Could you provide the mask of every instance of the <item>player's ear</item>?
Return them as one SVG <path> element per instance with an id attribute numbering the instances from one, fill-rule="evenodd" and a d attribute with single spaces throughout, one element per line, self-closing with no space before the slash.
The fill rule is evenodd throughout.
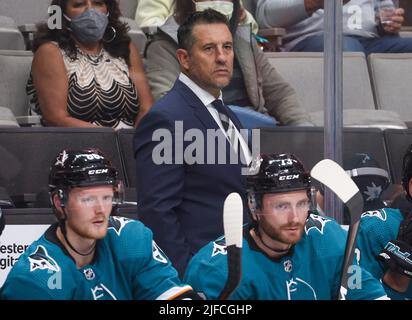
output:
<path id="1" fill-rule="evenodd" d="M 53 194 L 51 197 L 52 204 L 55 209 L 56 214 L 59 219 L 63 217 L 64 216 L 63 209 L 61 209 L 65 206 L 63 206 L 61 196 L 57 193 L 53 193 Z"/>

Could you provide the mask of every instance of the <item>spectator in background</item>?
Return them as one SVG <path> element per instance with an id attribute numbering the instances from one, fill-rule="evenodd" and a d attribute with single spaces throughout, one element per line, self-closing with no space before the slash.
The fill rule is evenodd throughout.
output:
<path id="1" fill-rule="evenodd" d="M 391 18 L 391 23 L 383 24 L 378 20 L 374 0 L 344 0 L 343 15 L 343 50 L 348 51 L 360 51 L 366 54 L 375 53 L 395 53 L 412 52 L 412 38 L 401 38 L 398 34 L 404 20 L 404 9 L 398 7 Z M 284 44 L 283 50 L 290 51 L 323 52 L 323 44 L 324 0 L 293 0 L 287 1 L 265 0 L 257 0 L 256 17 L 260 28 L 281 27 L 286 28 L 286 35 L 283 40 Z M 382 0 L 390 5 L 392 0 Z"/>
<path id="2" fill-rule="evenodd" d="M 152 42 L 146 47 L 147 67 L 147 74 L 155 100 L 159 99 L 171 89 L 179 74 L 180 68 L 176 57 L 177 43 L 177 30 L 180 24 L 195 11 L 201 11 L 207 8 L 211 8 L 231 17 L 231 30 L 234 35 L 234 51 L 235 55 L 233 76 L 231 82 L 223 91 L 223 98 L 226 104 L 237 106 L 241 109 L 251 111 L 252 116 L 257 111 L 259 116 L 264 115 L 269 115 L 273 127 L 275 119 L 282 125 L 294 125 L 299 126 L 312 125 L 309 115 L 301 108 L 294 90 L 281 76 L 270 63 L 263 52 L 259 49 L 248 25 L 238 25 L 237 21 L 241 16 L 244 9 L 240 7 L 238 0 L 216 1 L 198 1 L 176 0 L 175 15 L 168 18 L 164 25 L 159 27 L 159 31 Z M 241 123 L 247 128 L 252 128 L 253 124 Z M 233 3 L 233 13 L 229 12 L 231 7 Z"/>
<path id="3" fill-rule="evenodd" d="M 53 0 L 51 4 L 60 7 L 63 14 L 61 28 L 50 29 L 46 23 L 39 25 L 33 46 L 34 56 L 31 75 L 27 86 L 32 114 L 42 114 L 42 123 L 47 126 L 78 127 L 92 127 L 101 126 L 117 128 L 136 126 L 145 113 L 149 110 L 152 104 L 152 98 L 138 51 L 127 35 L 127 26 L 119 21 L 120 11 L 116 0 L 86 0 L 82 1 L 72 0 Z"/>
<path id="4" fill-rule="evenodd" d="M 175 9 L 174 0 L 139 0 L 136 11 L 135 19 L 139 26 L 140 27 L 160 26 L 164 24 L 168 17 L 172 15 Z M 256 34 L 258 30 L 258 26 L 254 18 L 251 13 L 246 10 L 245 9 L 243 15 L 240 20 L 240 24 L 252 25 L 252 31 Z"/>

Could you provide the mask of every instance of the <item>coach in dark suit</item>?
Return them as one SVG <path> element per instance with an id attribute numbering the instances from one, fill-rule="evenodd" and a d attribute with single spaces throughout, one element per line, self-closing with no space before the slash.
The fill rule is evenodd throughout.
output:
<path id="1" fill-rule="evenodd" d="M 232 37 L 225 17 L 212 9 L 193 14 L 179 29 L 178 35 L 179 48 L 176 53 L 182 71 L 170 92 L 157 102 L 142 120 L 134 136 L 134 150 L 136 159 L 139 214 L 142 222 L 152 229 L 156 241 L 168 256 L 182 276 L 191 257 L 205 244 L 223 234 L 222 209 L 226 196 L 232 192 L 238 192 L 244 199 L 244 218 L 247 222 L 244 178 L 241 173 L 242 164 L 249 163 L 250 153 L 245 140 L 240 134 L 241 124 L 234 114 L 223 104 L 221 91 L 231 80 L 233 68 L 233 48 Z"/>

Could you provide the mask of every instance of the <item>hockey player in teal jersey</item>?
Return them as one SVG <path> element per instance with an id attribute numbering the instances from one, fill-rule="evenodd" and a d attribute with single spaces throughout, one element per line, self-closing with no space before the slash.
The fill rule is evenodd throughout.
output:
<path id="1" fill-rule="evenodd" d="M 63 150 L 52 164 L 49 179 L 50 197 L 59 222 L 52 226 L 24 252 L 10 272 L 0 293 L 2 299 L 47 299 L 70 300 L 169 299 L 198 298 L 190 286 L 182 284 L 168 259 L 153 240 L 151 231 L 138 221 L 110 215 L 114 205 L 120 202 L 121 192 L 116 170 L 98 149 L 85 149 L 83 150 Z"/>
<path id="2" fill-rule="evenodd" d="M 381 279 L 388 296 L 392 299 L 412 299 L 412 286 L 409 281 L 412 276 L 412 213 L 402 212 L 398 209 L 386 208 L 378 210 L 366 212 L 362 214 L 357 239 L 357 253 L 358 263 L 375 277 Z M 402 174 L 403 173 L 402 183 L 406 193 L 406 198 L 411 202 L 412 186 L 412 144 L 407 150 L 403 158 Z"/>
<path id="3" fill-rule="evenodd" d="M 295 156 L 290 154 L 260 155 L 252 164 L 253 174 L 247 176 L 249 205 L 253 223 L 244 227 L 242 258 L 242 278 L 240 284 L 229 299 L 257 299 L 296 300 L 335 299 L 338 293 L 347 233 L 332 219 L 312 214 L 308 216 L 310 204 L 308 196 L 310 189 L 310 178 L 303 166 Z M 198 292 L 203 292 L 207 299 L 217 299 L 226 282 L 228 270 L 224 237 L 203 247 L 192 259 L 186 272 L 184 281 L 188 283 Z M 357 266 L 350 280 L 347 299 L 388 299 L 379 281 Z"/>

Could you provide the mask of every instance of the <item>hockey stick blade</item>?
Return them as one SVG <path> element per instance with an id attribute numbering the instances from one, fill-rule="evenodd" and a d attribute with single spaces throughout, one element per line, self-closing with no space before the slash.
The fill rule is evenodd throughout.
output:
<path id="1" fill-rule="evenodd" d="M 219 296 L 219 300 L 224 300 L 228 298 L 232 292 L 236 289 L 240 282 L 241 278 L 241 261 L 242 243 L 243 235 L 242 237 L 243 214 L 243 203 L 239 193 L 230 193 L 225 200 L 223 211 L 223 218 L 225 237 L 227 254 L 228 264 L 228 278 L 224 288 Z"/>
<path id="2" fill-rule="evenodd" d="M 311 171 L 311 176 L 328 187 L 331 190 L 342 200 L 349 210 L 350 218 L 350 223 L 346 245 L 342 270 L 341 275 L 341 283 L 339 295 L 339 299 L 345 299 L 348 286 L 348 280 L 349 276 L 348 271 L 353 262 L 356 242 L 356 237 L 359 226 L 360 219 L 363 212 L 364 206 L 363 198 L 357 186 L 346 172 L 335 162 L 329 159 L 325 159 L 316 164 Z"/>

